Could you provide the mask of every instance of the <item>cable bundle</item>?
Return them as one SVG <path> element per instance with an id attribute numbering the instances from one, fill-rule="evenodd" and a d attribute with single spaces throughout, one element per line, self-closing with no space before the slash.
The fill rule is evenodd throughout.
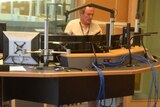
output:
<path id="1" fill-rule="evenodd" d="M 100 86 L 97 98 L 96 97 L 96 101 L 98 101 L 102 99 L 104 100 L 103 103 L 103 107 L 109 107 L 107 106 L 106 106 L 106 102 L 105 98 L 106 100 L 105 91 L 105 81 L 104 76 L 102 72 L 102 69 L 101 69 L 94 64 L 96 63 L 92 63 L 92 65 L 98 72 L 98 73 L 100 80 Z M 97 64 L 99 65 L 103 65 L 116 66 L 122 64 L 125 60 L 125 59 L 129 57 L 129 55 L 127 55 L 120 57 L 117 61 L 113 62 L 104 62 Z M 95 107 L 97 104 L 96 102 L 96 104 Z"/>
<path id="2" fill-rule="evenodd" d="M 92 62 L 93 67 L 97 70 L 100 78 L 100 86 L 97 98 L 96 97 L 96 101 L 100 100 L 101 98 L 104 99 L 104 107 L 106 103 L 105 100 L 106 99 L 105 92 L 105 81 L 104 76 L 101 69 L 98 67 L 93 63 Z M 95 107 L 97 104 L 96 102 L 96 104 Z"/>
<path id="3" fill-rule="evenodd" d="M 151 97 L 152 91 L 153 85 L 154 87 L 155 95 L 155 99 L 153 107 L 156 107 L 158 99 L 158 87 L 156 79 L 156 71 L 153 64 L 148 60 L 144 57 L 139 55 L 136 55 L 133 57 L 134 59 L 147 64 L 150 66 L 152 73 L 152 79 L 149 91 L 148 102 L 148 107 L 150 107 Z"/>
<path id="4" fill-rule="evenodd" d="M 147 59 L 145 57 L 138 55 L 132 55 L 133 59 L 138 61 L 141 62 L 148 64 L 150 66 L 152 73 L 152 80 L 150 86 L 148 98 L 148 107 L 150 107 L 151 97 L 152 92 L 152 88 L 154 87 L 155 97 L 154 96 L 155 101 L 154 99 L 154 103 L 153 107 L 156 107 L 158 99 L 158 87 L 156 77 L 156 71 L 153 64 Z M 102 96 L 104 100 L 105 98 L 105 94 L 104 81 L 104 75 L 102 74 L 102 70 L 96 66 L 97 65 L 92 64 L 96 69 L 98 72 L 100 79 L 100 88 L 99 93 L 97 97 L 97 100 L 99 100 Z M 122 64 L 125 60 L 129 58 L 129 55 L 125 55 L 121 57 L 116 61 L 112 62 L 103 62 L 99 63 L 99 65 L 112 66 L 116 66 Z M 104 106 L 105 104 L 105 100 L 104 101 Z"/>
<path id="5" fill-rule="evenodd" d="M 125 56 L 121 56 L 117 61 L 111 62 L 102 62 L 98 64 L 102 65 L 115 66 L 122 64 L 128 57 L 129 59 L 129 55 L 123 55 Z"/>

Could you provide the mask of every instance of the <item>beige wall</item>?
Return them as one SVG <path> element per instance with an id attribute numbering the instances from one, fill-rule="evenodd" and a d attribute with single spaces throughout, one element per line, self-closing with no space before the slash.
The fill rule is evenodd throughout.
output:
<path id="1" fill-rule="evenodd" d="M 101 0 L 86 0 L 88 2 L 92 3 L 108 8 L 115 10 L 115 21 L 118 22 L 126 22 L 131 23 L 131 26 L 135 26 L 134 25 L 136 10 L 137 0 L 105 0 L 107 1 Z M 109 22 L 110 20 L 110 16 L 109 12 L 107 12 L 102 10 L 96 9 L 95 11 L 94 20 Z M 114 31 L 116 33 L 122 33 L 122 28 L 115 28 Z M 103 33 L 107 33 L 105 31 L 105 25 L 104 25 L 102 26 L 101 26 L 103 30 Z M 82 1 L 84 3 L 85 0 Z"/>

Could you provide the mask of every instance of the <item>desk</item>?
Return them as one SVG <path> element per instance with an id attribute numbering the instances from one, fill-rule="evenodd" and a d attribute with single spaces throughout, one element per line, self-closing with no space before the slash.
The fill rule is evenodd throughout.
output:
<path id="1" fill-rule="evenodd" d="M 27 68 L 27 72 L 10 72 L 4 71 L 0 72 L 1 84 L 1 95 L 1 99 L 5 101 L 9 100 L 16 99 L 45 103 L 57 105 L 71 104 L 72 103 L 82 102 L 95 100 L 98 94 L 99 86 L 99 79 L 97 71 L 88 70 L 84 71 L 59 72 L 55 72 L 52 70 L 46 70 L 40 71 L 32 69 Z M 151 68 L 147 66 L 149 65 L 143 65 L 132 68 L 125 67 L 112 69 L 108 69 L 107 71 L 103 71 L 103 73 L 105 77 L 105 83 L 106 97 L 109 98 L 127 96 L 133 95 L 134 93 L 134 84 L 135 74 L 138 73 L 144 72 L 150 69 Z M 155 64 L 155 67 L 159 68 L 160 66 Z"/>
<path id="2" fill-rule="evenodd" d="M 99 83 L 99 79 L 98 75 L 96 71 L 89 71 L 87 72 L 73 72 L 67 73 L 69 72 L 57 73 L 35 73 L 29 72 L 21 73 L 17 72 L 13 73 L 8 72 L 8 74 L 4 72 L 0 74 L 1 76 L 1 81 L 3 77 L 3 99 L 4 101 L 14 99 L 18 99 L 32 101 L 51 104 L 58 105 L 68 104 L 72 103 L 83 102 L 93 100 L 95 100 L 97 95 L 98 95 Z M 106 94 L 107 98 L 125 96 L 129 95 L 133 95 L 134 91 L 134 74 L 116 75 L 110 75 L 106 74 L 105 76 L 106 86 Z"/>
<path id="3" fill-rule="evenodd" d="M 22 72 L 0 72 L 1 84 L 3 81 L 3 93 L 3 100 L 5 101 L 13 99 L 17 99 L 45 103 L 57 105 L 69 104 L 71 103 L 82 102 L 86 101 L 95 100 L 96 97 L 98 92 L 99 85 L 99 81 L 98 74 L 96 71 L 72 72 L 56 72 L 50 71 L 46 72 L 42 72 L 29 70 L 30 71 Z M 105 74 L 105 79 L 106 97 L 108 98 L 126 96 L 133 95 L 134 93 L 134 75 L 135 73 L 139 73 L 145 71 L 149 69 L 149 67 L 144 67 L 146 68 L 142 68 L 130 70 L 117 70 L 103 71 L 104 76 Z M 160 67 L 160 65 L 156 65 L 156 67 Z"/>

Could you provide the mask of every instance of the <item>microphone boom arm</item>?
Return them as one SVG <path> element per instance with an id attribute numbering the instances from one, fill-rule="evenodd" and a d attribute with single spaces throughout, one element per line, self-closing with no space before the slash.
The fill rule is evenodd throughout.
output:
<path id="1" fill-rule="evenodd" d="M 70 10 L 71 11 L 67 11 L 66 10 L 65 15 L 68 15 L 73 12 L 77 11 L 86 7 L 94 7 L 99 9 L 102 10 L 109 12 L 110 12 L 112 18 L 114 18 L 114 12 L 115 14 L 114 10 L 104 7 L 91 3 L 89 4 L 87 4 L 74 9 Z"/>

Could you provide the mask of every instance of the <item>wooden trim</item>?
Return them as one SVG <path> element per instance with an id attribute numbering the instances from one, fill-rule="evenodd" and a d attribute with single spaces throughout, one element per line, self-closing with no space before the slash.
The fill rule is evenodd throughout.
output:
<path id="1" fill-rule="evenodd" d="M 110 50 L 109 53 L 96 53 L 96 56 L 99 57 L 113 57 L 120 56 L 128 54 L 129 51 L 127 50 L 129 49 L 123 48 L 120 49 Z M 92 53 L 79 53 L 81 54 L 75 53 L 71 53 L 73 54 L 61 54 L 61 56 L 70 57 L 94 57 L 94 54 Z M 144 52 L 144 49 L 141 47 L 132 47 L 131 52 L 134 53 L 139 53 Z"/>
<path id="2" fill-rule="evenodd" d="M 9 71 L 4 71 L 0 72 L 0 77 L 34 77 L 38 78 L 42 77 L 44 78 L 48 78 L 52 77 L 50 78 L 65 77 L 76 77 L 91 76 L 97 76 L 98 74 L 98 72 L 89 70 L 90 71 L 74 71 L 66 72 L 62 71 L 60 72 L 56 72 L 53 70 L 47 70 L 49 71 L 42 70 L 38 70 L 40 71 L 31 69 L 27 71 L 13 71 L 7 72 Z M 117 70 L 119 69 L 114 70 L 102 71 L 104 75 L 122 75 L 135 74 L 143 72 L 149 72 L 150 67 L 144 67 L 140 68 L 131 69 Z M 159 65 L 155 65 L 154 67 L 156 68 L 160 68 L 160 63 Z"/>

